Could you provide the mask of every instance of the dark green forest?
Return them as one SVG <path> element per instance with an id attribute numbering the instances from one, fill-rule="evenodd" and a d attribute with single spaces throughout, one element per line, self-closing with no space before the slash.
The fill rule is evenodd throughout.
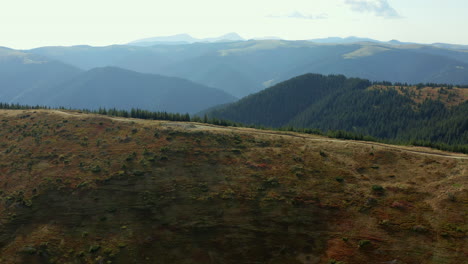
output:
<path id="1" fill-rule="evenodd" d="M 442 148 L 448 150 L 466 152 L 468 148 L 468 101 L 454 107 L 446 107 L 442 102 L 435 100 L 426 100 L 421 103 L 416 103 L 407 96 L 398 93 L 395 89 L 381 90 L 372 90 L 366 89 L 374 84 L 367 80 L 352 78 L 347 78 L 341 75 L 330 75 L 306 74 L 281 83 L 263 91 L 240 100 L 234 103 L 210 110 L 207 114 L 211 117 L 251 125 L 293 130 L 310 129 L 315 129 L 334 136 L 362 139 L 366 136 L 379 140 L 391 143 L 412 144 Z M 437 87 L 436 83 L 427 86 Z M 341 131 L 338 136 L 337 131 Z"/>
<path id="2" fill-rule="evenodd" d="M 363 113 L 354 113 L 344 110 L 340 112 L 325 111 L 318 113 L 313 113 L 313 108 L 309 108 L 307 112 L 302 113 L 294 120 L 290 121 L 285 125 L 275 127 L 258 124 L 247 124 L 206 115 L 202 117 L 186 114 L 162 112 L 156 112 L 139 109 L 124 110 L 99 108 L 98 110 L 91 110 L 87 109 L 75 110 L 80 112 L 120 117 L 156 120 L 195 122 L 224 126 L 246 127 L 282 131 L 288 131 L 327 136 L 333 138 L 372 141 L 395 144 L 425 146 L 450 151 L 468 153 L 468 122 L 467 118 L 468 108 L 468 103 L 449 109 L 439 102 L 427 101 L 420 105 L 420 111 L 414 111 L 404 104 L 409 104 L 408 99 L 391 90 L 387 92 L 371 91 L 365 101 L 356 96 L 354 100 L 361 103 L 352 105 L 348 108 L 343 107 L 343 109 L 364 108 L 365 102 L 379 102 L 391 111 L 386 114 L 381 111 L 370 111 L 367 115 Z M 0 109 L 22 110 L 31 109 L 54 109 L 71 110 L 63 107 L 55 108 L 44 106 L 32 106 L 16 104 L 0 103 Z M 310 125 L 302 125 L 308 114 L 313 115 L 328 115 L 331 120 L 324 116 Z M 398 99 L 402 105 L 401 109 L 390 104 L 388 98 Z M 350 83 L 357 83 L 358 87 L 367 83 L 354 78 Z M 334 108 L 343 102 L 330 100 Z M 368 130 L 358 130 L 359 123 Z M 384 122 L 389 116 L 394 122 Z M 400 127 L 402 123 L 406 123 L 409 127 Z M 344 80 L 342 76 L 336 79 Z M 340 122 L 341 119 L 348 122 Z M 357 121 L 354 125 L 352 120 Z M 299 124 L 294 126 L 295 121 Z"/>

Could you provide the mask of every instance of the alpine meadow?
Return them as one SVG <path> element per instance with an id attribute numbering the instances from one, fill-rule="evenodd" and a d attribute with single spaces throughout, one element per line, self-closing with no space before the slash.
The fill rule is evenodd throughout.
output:
<path id="1" fill-rule="evenodd" d="M 468 23 L 468 1 L 343 0 L 239 1 L 199 0 L 71 1 L 45 0 L 35 2 L 11 1 L 2 5 L 0 20 L 0 264 L 440 264 L 468 264 L 468 37 L 462 30 Z"/>

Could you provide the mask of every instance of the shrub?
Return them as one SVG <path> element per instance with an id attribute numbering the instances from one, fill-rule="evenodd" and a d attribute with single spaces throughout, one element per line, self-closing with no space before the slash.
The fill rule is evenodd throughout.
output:
<path id="1" fill-rule="evenodd" d="M 28 255 L 33 255 L 37 253 L 37 249 L 31 246 L 27 246 L 23 247 L 20 251 L 21 253 L 30 254 Z"/>
<path id="2" fill-rule="evenodd" d="M 375 192 L 383 192 L 384 190 L 384 188 L 382 186 L 378 185 L 372 185 L 372 190 Z"/>
<path id="3" fill-rule="evenodd" d="M 457 199 L 456 198 L 455 194 L 451 193 L 446 194 L 448 195 L 448 199 L 452 202 L 456 202 Z"/>
<path id="4" fill-rule="evenodd" d="M 332 259 L 328 261 L 328 264 L 345 264 L 345 262 L 334 260 L 336 259 Z"/>
<path id="5" fill-rule="evenodd" d="M 165 153 L 169 151 L 170 150 L 169 147 L 165 146 L 163 147 L 161 147 L 160 151 L 161 153 Z"/>
<path id="6" fill-rule="evenodd" d="M 144 172 L 142 171 L 137 170 L 132 173 L 136 176 L 143 176 L 144 174 Z"/>
<path id="7" fill-rule="evenodd" d="M 85 181 L 81 183 L 76 186 L 76 188 L 82 188 L 87 186 L 88 184 L 89 183 Z"/>
<path id="8" fill-rule="evenodd" d="M 144 148 L 143 153 L 144 156 L 147 156 L 153 154 L 146 148 Z"/>
<path id="9" fill-rule="evenodd" d="M 269 177 L 271 178 L 266 179 L 264 183 L 266 186 L 275 187 L 280 185 L 279 181 L 277 181 L 279 180 L 273 177 Z"/>
<path id="10" fill-rule="evenodd" d="M 390 206 L 391 208 L 400 209 L 406 209 L 407 205 L 403 202 L 398 201 L 394 201 Z"/>
<path id="11" fill-rule="evenodd" d="M 233 148 L 232 153 L 237 154 L 241 154 L 242 152 L 242 151 L 238 149 L 234 149 Z"/>
<path id="12" fill-rule="evenodd" d="M 97 165 L 90 170 L 95 173 L 101 172 L 101 169 L 99 165 Z"/>
<path id="13" fill-rule="evenodd" d="M 360 240 L 358 243 L 358 247 L 361 248 L 362 248 L 371 244 L 371 241 L 369 240 Z"/>
<path id="14" fill-rule="evenodd" d="M 294 157 L 293 156 L 293 160 L 297 162 L 303 162 L 303 158 L 298 156 Z"/>
<path id="15" fill-rule="evenodd" d="M 415 225 L 417 226 L 413 226 L 412 229 L 414 232 L 423 233 L 428 231 L 427 228 L 421 225 Z"/>
<path id="16" fill-rule="evenodd" d="M 131 161 L 135 158 L 136 158 L 137 155 L 136 152 L 132 152 L 134 153 L 129 154 L 126 159 L 126 161 Z"/>
<path id="17" fill-rule="evenodd" d="M 90 245 L 89 251 L 90 253 L 94 253 L 98 251 L 100 251 L 98 250 L 102 247 L 99 245 L 92 245 L 91 247 Z"/>

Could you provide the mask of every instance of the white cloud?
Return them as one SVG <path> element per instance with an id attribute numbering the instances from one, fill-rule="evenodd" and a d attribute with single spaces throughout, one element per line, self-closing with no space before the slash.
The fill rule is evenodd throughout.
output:
<path id="1" fill-rule="evenodd" d="M 378 16 L 386 18 L 401 18 L 400 14 L 389 4 L 387 0 L 345 0 L 345 3 L 350 6 L 353 11 L 360 12 L 365 12 L 372 13 Z"/>

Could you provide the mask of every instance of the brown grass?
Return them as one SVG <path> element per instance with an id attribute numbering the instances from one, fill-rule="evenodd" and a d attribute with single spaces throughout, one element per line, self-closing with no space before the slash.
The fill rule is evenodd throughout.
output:
<path id="1" fill-rule="evenodd" d="M 78 112 L 3 110 L 0 114 L 0 263 L 161 263 L 327 263 L 332 259 L 349 263 L 381 263 L 396 260 L 400 263 L 462 263 L 468 253 L 466 244 L 468 199 L 467 180 L 468 156 L 422 148 L 392 146 L 367 142 L 335 140 L 317 136 L 241 128 L 228 128 L 192 123 L 139 120 L 87 115 Z M 360 240 L 371 242 L 359 248 Z M 372 188 L 376 185 L 384 187 L 381 192 Z"/>
<path id="2" fill-rule="evenodd" d="M 455 106 L 463 103 L 468 100 L 468 88 L 462 88 L 454 87 L 450 89 L 446 87 L 425 87 L 419 88 L 416 86 L 394 86 L 374 85 L 368 89 L 375 90 L 382 90 L 395 89 L 399 94 L 407 96 L 416 103 L 421 103 L 428 99 L 433 100 L 441 101 L 444 105 L 449 106 Z"/>

